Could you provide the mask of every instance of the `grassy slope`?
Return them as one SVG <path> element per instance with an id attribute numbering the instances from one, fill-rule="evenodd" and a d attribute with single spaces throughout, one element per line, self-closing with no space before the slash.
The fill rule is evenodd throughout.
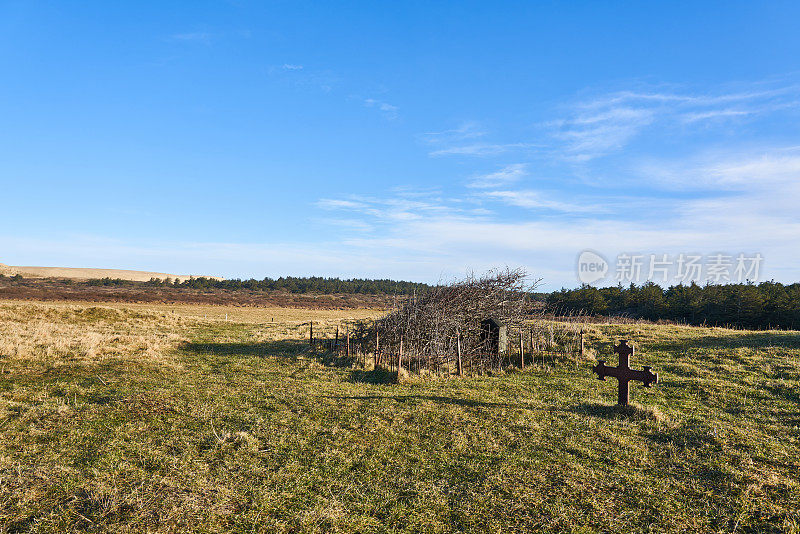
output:
<path id="1" fill-rule="evenodd" d="M 634 365 L 652 364 L 663 382 L 649 391 L 633 385 L 634 400 L 648 407 L 622 414 L 612 408 L 616 383 L 593 380 L 587 363 L 555 362 L 522 372 L 398 385 L 382 384 L 382 374 L 337 366 L 308 353 L 294 322 L 275 325 L 206 321 L 162 311 L 109 311 L 103 308 L 2 305 L 0 309 L 0 335 L 14 333 L 18 352 L 0 344 L 0 511 L 0 531 L 165 531 L 420 532 L 557 530 L 568 531 L 799 531 L 800 335 L 795 332 L 744 333 L 725 330 L 655 326 L 591 326 L 590 346 L 600 354 L 609 354 L 612 339 L 628 337 L 638 344 Z M 77 343 L 47 346 L 68 335 L 83 336 Z M 151 345 L 136 336 L 156 337 Z"/>

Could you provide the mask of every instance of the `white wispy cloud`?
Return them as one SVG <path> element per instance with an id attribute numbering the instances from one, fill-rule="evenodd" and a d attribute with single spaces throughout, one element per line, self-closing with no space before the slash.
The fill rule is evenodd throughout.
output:
<path id="1" fill-rule="evenodd" d="M 685 191 L 702 190 L 719 195 L 747 191 L 755 193 L 762 191 L 767 193 L 774 192 L 774 187 L 800 183 L 800 147 L 789 146 L 754 150 L 741 149 L 722 152 L 718 150 L 694 155 L 676 160 L 655 158 L 635 166 L 632 180 L 637 181 L 647 180 L 650 184 L 666 191 Z"/>
<path id="2" fill-rule="evenodd" d="M 393 223 L 370 235 L 352 235 L 343 237 L 342 244 L 345 250 L 368 251 L 377 256 L 389 256 L 409 261 L 427 262 L 437 270 L 452 273 L 469 268 L 481 270 L 504 265 L 523 266 L 535 275 L 549 272 L 548 287 L 553 290 L 562 284 L 575 285 L 572 269 L 577 252 L 585 248 L 600 249 L 610 257 L 622 252 L 644 252 L 663 253 L 731 251 L 758 251 L 776 265 L 791 265 L 793 252 L 800 244 L 800 222 L 779 218 L 762 219 L 758 214 L 737 212 L 738 203 L 717 199 L 713 205 L 703 200 L 688 203 L 679 218 L 666 218 L 661 222 L 584 217 L 572 220 L 522 219 L 510 221 L 487 216 L 479 217 L 444 215 L 413 218 Z"/>
<path id="3" fill-rule="evenodd" d="M 362 219 L 354 218 L 339 218 L 318 218 L 316 221 L 326 226 L 333 226 L 342 228 L 346 230 L 361 232 L 371 232 L 376 228 L 371 224 Z"/>
<path id="4" fill-rule="evenodd" d="M 767 276 L 800 277 L 794 256 L 800 245 L 800 220 L 797 216 L 796 202 L 800 197 L 800 147 L 763 148 L 762 152 L 717 154 L 674 165 L 667 180 L 652 184 L 662 188 L 646 195 L 631 193 L 627 196 L 593 191 L 583 196 L 508 187 L 484 188 L 468 187 L 452 196 L 409 199 L 391 194 L 382 199 L 350 199 L 342 205 L 351 217 L 370 225 L 373 229 L 342 235 L 342 246 L 349 249 L 403 257 L 418 266 L 430 262 L 446 273 L 470 267 L 478 270 L 504 264 L 526 266 L 532 273 L 547 273 L 549 284 L 575 285 L 571 270 L 576 253 L 585 248 L 601 250 L 610 258 L 621 252 L 663 253 L 698 252 L 709 254 L 719 251 L 762 253 L 767 260 Z M 529 214 L 481 209 L 481 203 L 513 205 L 528 210 Z M 678 199 L 665 196 L 667 191 L 681 191 Z M 499 169 L 514 175 L 515 166 Z M 686 183 L 682 186 L 671 181 L 677 177 Z M 478 202 L 477 210 L 469 202 Z"/>
<path id="5" fill-rule="evenodd" d="M 399 109 L 398 107 L 388 103 L 372 98 L 368 98 L 363 100 L 366 107 L 378 109 L 380 111 L 381 111 L 385 118 L 392 120 L 397 118 Z"/>
<path id="6" fill-rule="evenodd" d="M 490 156 L 502 154 L 518 150 L 535 148 L 538 145 L 531 143 L 509 143 L 501 144 L 477 143 L 472 144 L 442 148 L 429 152 L 429 156 L 444 156 L 453 155 L 476 156 Z"/>
<path id="7" fill-rule="evenodd" d="M 727 91 L 721 89 L 715 92 L 664 91 L 659 88 L 619 91 L 602 94 L 580 100 L 562 108 L 561 117 L 539 123 L 539 131 L 526 139 L 500 142 L 490 138 L 489 132 L 475 121 L 464 122 L 455 128 L 421 134 L 420 140 L 430 146 L 429 155 L 435 157 L 450 156 L 489 157 L 512 153 L 556 161 L 586 163 L 603 156 L 620 152 L 645 133 L 652 132 L 661 135 L 670 129 L 693 127 L 697 129 L 723 126 L 734 121 L 752 120 L 758 117 L 787 110 L 800 110 L 800 85 L 788 84 L 779 86 L 762 83 Z"/>
<path id="8" fill-rule="evenodd" d="M 355 258 L 391 258 L 408 273 L 455 273 L 468 268 L 479 270 L 500 265 L 525 266 L 532 272 L 546 274 L 552 283 L 571 285 L 575 255 L 584 248 L 599 249 L 611 257 L 620 252 L 678 253 L 683 252 L 761 252 L 769 265 L 783 266 L 783 276 L 800 277 L 794 256 L 800 245 L 800 224 L 795 203 L 800 197 L 800 146 L 756 146 L 736 137 L 736 128 L 726 128 L 773 113 L 799 109 L 800 89 L 794 85 L 769 86 L 754 84 L 734 90 L 696 91 L 655 88 L 601 94 L 569 105 L 558 119 L 545 122 L 531 138 L 507 141 L 508 136 L 494 135 L 478 122 L 463 122 L 452 128 L 419 135 L 431 156 L 491 157 L 512 154 L 515 162 L 469 176 L 461 190 L 442 192 L 395 189 L 381 198 L 352 195 L 318 201 L 329 224 L 337 224 L 336 247 Z M 737 144 L 724 151 L 701 145 L 686 146 L 667 157 L 649 146 L 643 151 L 632 151 L 624 167 L 604 167 L 601 156 L 627 151 L 640 136 L 651 134 L 651 145 L 671 136 L 718 128 Z M 556 182 L 550 189 L 536 189 L 524 179 L 540 169 L 580 169 L 586 176 L 562 175 L 591 185 L 578 191 Z M 383 101 L 368 99 L 363 104 L 381 110 Z"/>
<path id="9" fill-rule="evenodd" d="M 480 124 L 474 121 L 464 121 L 458 127 L 451 129 L 435 132 L 427 132 L 421 135 L 422 140 L 430 144 L 450 144 L 478 138 L 485 136 L 486 132 L 481 128 Z"/>
<path id="10" fill-rule="evenodd" d="M 477 190 L 469 187 L 449 197 L 438 191 L 394 190 L 381 197 L 351 196 L 318 200 L 317 207 L 324 212 L 318 224 L 334 229 L 322 240 L 267 241 L 259 243 L 171 242 L 88 239 L 84 236 L 65 236 L 47 241 L 0 233 L 0 249 L 14 251 L 21 265 L 26 257 L 61 265 L 96 266 L 96 258 L 103 257 L 106 265 L 169 272 L 245 276 L 325 274 L 348 276 L 382 276 L 433 281 L 473 269 L 478 272 L 503 265 L 526 267 L 534 276 L 545 276 L 546 289 L 577 285 L 573 270 L 576 255 L 585 248 L 597 249 L 612 259 L 618 252 L 665 253 L 761 252 L 765 259 L 765 275 L 793 281 L 800 277 L 795 254 L 800 247 L 800 225 L 795 204 L 800 195 L 800 150 L 796 147 L 773 147 L 759 152 L 710 156 L 674 172 L 707 175 L 714 194 L 690 195 L 671 202 L 655 197 L 638 208 L 650 217 L 633 217 L 624 207 L 640 198 L 614 198 L 614 209 L 608 209 L 607 199 L 594 196 L 557 197 L 527 189 Z M 477 195 L 492 202 L 513 204 L 530 210 L 530 214 L 514 214 L 483 209 L 469 200 Z M 539 217 L 538 210 L 558 211 L 566 216 Z"/>
<path id="11" fill-rule="evenodd" d="M 522 178 L 527 175 L 527 164 L 521 163 L 507 165 L 495 172 L 474 176 L 467 184 L 468 187 L 483 189 L 502 187 L 517 182 Z"/>
<path id="12" fill-rule="evenodd" d="M 495 190 L 482 193 L 486 198 L 501 201 L 509 205 L 530 209 L 548 210 L 571 214 L 597 213 L 607 211 L 602 207 L 594 203 L 586 204 L 571 203 L 553 199 L 546 196 L 541 192 L 532 190 Z"/>
<path id="13" fill-rule="evenodd" d="M 655 118 L 655 114 L 653 110 L 624 107 L 615 108 L 579 114 L 573 118 L 556 121 L 550 124 L 556 128 L 552 135 L 556 138 L 565 142 L 564 150 L 576 160 L 583 161 L 596 157 L 621 148 L 632 138 L 645 127 L 651 124 Z"/>
<path id="14" fill-rule="evenodd" d="M 573 104 L 565 117 L 544 123 L 544 127 L 558 144 L 554 147 L 566 159 L 584 162 L 622 150 L 643 133 L 657 128 L 664 129 L 680 124 L 686 126 L 714 122 L 745 120 L 787 109 L 800 109 L 800 86 L 792 84 L 764 89 L 762 83 L 740 91 L 694 94 L 689 92 L 639 91 L 620 91 L 598 96 Z"/>
<path id="15" fill-rule="evenodd" d="M 419 139 L 424 143 L 432 147 L 428 154 L 433 157 L 448 156 L 463 156 L 484 157 L 536 148 L 540 145 L 529 142 L 516 142 L 504 143 L 484 141 L 482 139 L 488 136 L 488 132 L 475 121 L 465 121 L 455 128 L 436 132 L 428 132 L 420 135 Z"/>
<path id="16" fill-rule="evenodd" d="M 789 154 L 785 151 L 773 152 L 747 158 L 738 158 L 731 161 L 719 162 L 701 170 L 710 176 L 716 185 L 723 187 L 729 186 L 738 187 L 745 186 L 750 189 L 759 189 L 776 187 L 782 185 L 789 185 L 800 184 L 800 150 L 793 148 Z"/>
<path id="17" fill-rule="evenodd" d="M 300 89 L 307 89 L 320 90 L 326 93 L 329 93 L 342 84 L 342 79 L 335 73 L 329 70 L 321 69 L 307 68 L 305 65 L 292 63 L 284 63 L 282 64 L 274 64 L 265 68 L 266 73 L 285 83 L 289 84 Z"/>
<path id="18" fill-rule="evenodd" d="M 754 112 L 748 110 L 736 109 L 721 109 L 716 110 L 693 112 L 689 112 L 682 114 L 680 118 L 685 122 L 689 123 L 701 121 L 711 120 L 728 119 L 738 117 L 743 117 L 754 114 Z"/>
<path id="19" fill-rule="evenodd" d="M 719 89 L 715 91 L 698 92 L 692 93 L 685 90 L 681 93 L 676 91 L 666 92 L 645 87 L 638 91 L 628 90 L 612 92 L 583 101 L 577 105 L 585 109 L 611 107 L 633 103 L 666 103 L 700 107 L 712 107 L 728 105 L 734 103 L 760 101 L 765 102 L 784 97 L 797 94 L 800 90 L 800 86 L 793 84 L 778 85 L 770 88 L 765 88 L 765 82 L 760 82 L 747 85 L 736 90 Z"/>
<path id="20" fill-rule="evenodd" d="M 336 199 L 321 199 L 317 201 L 317 206 L 324 209 L 334 210 L 339 209 L 361 209 L 367 207 L 367 203 L 350 200 Z"/>
<path id="21" fill-rule="evenodd" d="M 457 203 L 441 197 L 434 191 L 428 192 L 412 190 L 397 190 L 392 194 L 384 198 L 380 198 L 352 195 L 345 199 L 322 199 L 317 202 L 318 207 L 331 211 L 344 211 L 360 214 L 374 221 L 380 221 L 390 223 L 419 219 L 446 214 L 455 215 L 464 211 Z"/>

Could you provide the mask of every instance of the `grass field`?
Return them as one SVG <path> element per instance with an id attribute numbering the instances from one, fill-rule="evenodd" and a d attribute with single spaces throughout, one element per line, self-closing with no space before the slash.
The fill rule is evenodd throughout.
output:
<path id="1" fill-rule="evenodd" d="M 312 318 L 330 332 L 340 317 L 369 318 L 375 311 L 276 310 L 187 306 L 0 303 L 0 532 L 228 532 L 519 532 L 540 530 L 638 532 L 799 532 L 800 520 L 800 332 L 755 332 L 649 325 L 588 325 L 588 347 L 612 362 L 612 341 L 628 337 L 638 347 L 632 366 L 653 365 L 662 382 L 651 390 L 632 385 L 634 408 L 615 410 L 616 381 L 599 382 L 590 375 L 591 361 L 551 361 L 520 371 L 459 379 L 435 378 L 391 384 L 386 373 L 337 365 L 336 359 L 309 352 L 302 323 Z"/>

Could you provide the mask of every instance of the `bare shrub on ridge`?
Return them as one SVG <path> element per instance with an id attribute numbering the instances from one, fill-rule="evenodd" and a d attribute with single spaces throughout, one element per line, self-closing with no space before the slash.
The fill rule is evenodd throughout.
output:
<path id="1" fill-rule="evenodd" d="M 481 322 L 489 318 L 495 319 L 510 328 L 520 328 L 532 312 L 529 293 L 535 289 L 538 280 L 527 284 L 527 274 L 523 269 L 508 269 L 493 271 L 479 277 L 471 275 L 464 279 L 450 284 L 436 286 L 421 296 L 413 296 L 394 309 L 386 316 L 375 323 L 381 345 L 394 353 L 398 352 L 402 339 L 403 351 L 412 364 L 423 365 L 430 369 L 455 366 L 460 345 L 462 364 L 471 369 L 486 369 L 499 367 L 501 355 L 491 350 L 482 334 Z M 374 330 L 368 334 L 374 336 Z"/>

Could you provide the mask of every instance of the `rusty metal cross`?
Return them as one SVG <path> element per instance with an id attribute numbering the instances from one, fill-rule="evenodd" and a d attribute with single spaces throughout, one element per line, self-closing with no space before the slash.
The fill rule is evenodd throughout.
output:
<path id="1" fill-rule="evenodd" d="M 605 380 L 607 376 L 617 378 L 618 382 L 618 405 L 627 406 L 629 402 L 629 381 L 636 380 L 643 382 L 644 386 L 650 388 L 654 383 L 658 383 L 658 374 L 652 372 L 651 367 L 647 366 L 643 366 L 643 370 L 635 370 L 630 368 L 629 361 L 634 352 L 634 348 L 628 345 L 627 340 L 622 340 L 619 345 L 614 348 L 614 352 L 619 355 L 619 363 L 617 367 L 607 367 L 604 360 L 599 360 L 597 365 L 593 367 L 593 371 L 597 374 L 599 380 Z"/>

